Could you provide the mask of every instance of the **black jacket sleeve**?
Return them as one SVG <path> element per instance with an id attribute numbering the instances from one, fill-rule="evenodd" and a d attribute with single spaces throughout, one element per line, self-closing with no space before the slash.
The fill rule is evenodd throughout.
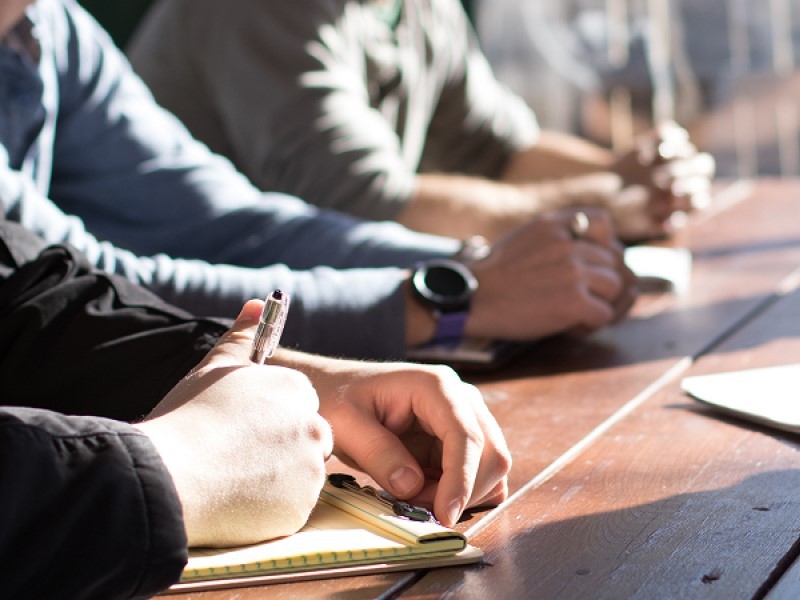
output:
<path id="1" fill-rule="evenodd" d="M 176 582 L 188 557 L 180 503 L 170 476 L 148 438 L 130 425 L 101 418 L 66 416 L 40 409 L 0 407 L 0 566 L 0 585 L 4 598 L 100 598 L 104 599 L 149 597 Z"/>
<path id="2" fill-rule="evenodd" d="M 46 246 L 41 240 L 18 224 L 3 221 L 0 216 L 0 404 L 40 408 L 66 414 L 92 415 L 133 422 L 146 415 L 182 377 L 205 356 L 230 323 L 217 320 L 198 318 L 168 304 L 148 291 L 125 280 L 93 269 L 85 256 L 68 246 Z"/>

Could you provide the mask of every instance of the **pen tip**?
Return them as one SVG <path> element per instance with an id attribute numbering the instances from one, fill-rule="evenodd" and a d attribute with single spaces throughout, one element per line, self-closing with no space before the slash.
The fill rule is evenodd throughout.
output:
<path id="1" fill-rule="evenodd" d="M 282 290 L 278 289 L 277 289 L 273 291 L 272 296 L 273 298 L 277 300 L 281 300 L 283 298 L 283 294 Z"/>

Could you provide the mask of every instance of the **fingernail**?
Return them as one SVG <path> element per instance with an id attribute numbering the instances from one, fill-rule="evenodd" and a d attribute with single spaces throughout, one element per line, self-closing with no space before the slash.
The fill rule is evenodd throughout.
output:
<path id="1" fill-rule="evenodd" d="M 446 516 L 449 526 L 452 526 L 456 524 L 461 514 L 462 510 L 461 502 L 458 500 L 454 500 L 449 506 L 447 510 Z"/>
<path id="2" fill-rule="evenodd" d="M 401 467 L 395 471 L 390 475 L 389 479 L 393 492 L 399 496 L 409 495 L 415 491 L 418 481 L 418 476 L 416 472 L 410 468 L 406 467 Z"/>
<path id="3" fill-rule="evenodd" d="M 250 325 L 258 323 L 263 306 L 263 302 L 255 299 L 250 299 L 242 307 L 237 317 L 237 321 L 245 325 Z"/>

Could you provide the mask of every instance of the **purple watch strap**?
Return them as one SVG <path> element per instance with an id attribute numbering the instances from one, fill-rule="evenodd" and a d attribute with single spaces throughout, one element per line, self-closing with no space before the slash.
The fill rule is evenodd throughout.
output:
<path id="1" fill-rule="evenodd" d="M 459 311 L 455 312 L 439 313 L 433 343 L 450 343 L 455 344 L 461 341 L 465 325 L 469 312 L 467 311 Z"/>

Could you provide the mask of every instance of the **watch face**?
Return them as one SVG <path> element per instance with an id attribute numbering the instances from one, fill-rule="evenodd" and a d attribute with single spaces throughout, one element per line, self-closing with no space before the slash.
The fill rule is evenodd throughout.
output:
<path id="1" fill-rule="evenodd" d="M 444 311 L 464 310 L 468 308 L 472 296 L 477 286 L 477 282 L 471 272 L 462 264 L 452 260 L 442 259 L 437 261 L 431 260 L 421 266 L 414 275 L 414 287 L 422 298 Z"/>

